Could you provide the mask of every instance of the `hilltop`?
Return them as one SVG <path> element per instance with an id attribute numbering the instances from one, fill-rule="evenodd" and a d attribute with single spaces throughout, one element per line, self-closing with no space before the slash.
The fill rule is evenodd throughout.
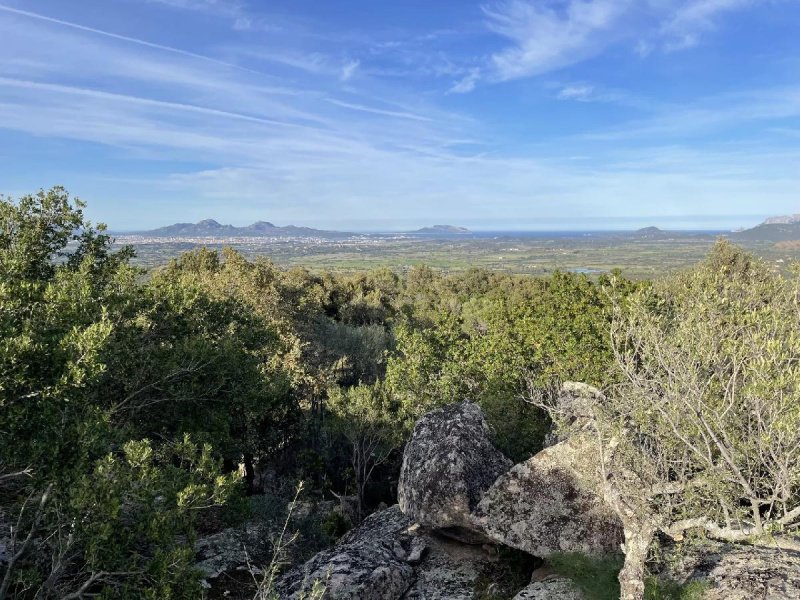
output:
<path id="1" fill-rule="evenodd" d="M 424 227 L 417 230 L 416 233 L 431 234 L 465 234 L 470 233 L 468 228 L 449 225 L 434 225 L 430 227 Z"/>
<path id="2" fill-rule="evenodd" d="M 796 214 L 788 215 L 776 216 L 767 218 L 762 224 L 766 225 L 795 224 L 800 222 L 800 214 Z"/>
<path id="3" fill-rule="evenodd" d="M 300 227 L 293 225 L 279 226 L 267 221 L 258 221 L 247 226 L 239 227 L 228 224 L 222 224 L 213 219 L 207 219 L 194 223 L 179 223 L 139 233 L 159 237 L 264 237 L 287 236 L 323 236 L 340 235 L 342 233 L 305 227 Z"/>

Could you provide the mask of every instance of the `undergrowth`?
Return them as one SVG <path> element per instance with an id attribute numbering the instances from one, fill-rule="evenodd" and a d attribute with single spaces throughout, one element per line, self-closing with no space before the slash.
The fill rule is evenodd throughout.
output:
<path id="1" fill-rule="evenodd" d="M 557 573 L 571 580 L 583 593 L 588 600 L 618 600 L 620 596 L 620 586 L 617 578 L 625 559 L 621 556 L 612 556 L 604 558 L 594 558 L 578 553 L 565 553 L 551 556 L 546 563 Z M 701 600 L 708 586 L 705 582 L 694 581 L 683 584 L 673 581 L 650 576 L 646 581 L 645 600 Z"/>

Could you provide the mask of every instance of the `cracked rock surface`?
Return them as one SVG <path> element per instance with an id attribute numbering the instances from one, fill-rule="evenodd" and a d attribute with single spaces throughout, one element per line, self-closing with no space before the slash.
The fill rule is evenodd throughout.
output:
<path id="1" fill-rule="evenodd" d="M 703 596 L 703 600 L 800 600 L 800 553 L 772 548 L 754 547 L 741 544 L 728 544 L 709 542 L 699 551 L 690 551 L 688 555 L 676 561 L 666 561 L 673 565 L 664 573 L 667 577 L 683 582 L 694 580 L 704 581 L 708 587 Z"/>
<path id="2" fill-rule="evenodd" d="M 462 541 L 475 543 L 484 541 L 479 531 L 475 529 L 470 516 L 485 492 L 512 464 L 490 441 L 488 425 L 480 408 L 472 402 L 460 402 L 425 414 L 417 423 L 404 454 L 398 487 L 398 500 L 401 510 L 419 524 L 442 531 Z"/>

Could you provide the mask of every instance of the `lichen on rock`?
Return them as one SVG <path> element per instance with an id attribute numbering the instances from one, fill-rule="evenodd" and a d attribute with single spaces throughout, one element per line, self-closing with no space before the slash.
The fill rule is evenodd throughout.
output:
<path id="1" fill-rule="evenodd" d="M 485 541 L 475 529 L 470 516 L 485 492 L 499 476 L 513 465 L 491 442 L 487 423 L 480 408 L 472 402 L 461 402 L 429 412 L 418 421 L 405 450 L 398 487 L 398 502 L 403 512 L 419 524 L 437 529 L 469 543 Z"/>

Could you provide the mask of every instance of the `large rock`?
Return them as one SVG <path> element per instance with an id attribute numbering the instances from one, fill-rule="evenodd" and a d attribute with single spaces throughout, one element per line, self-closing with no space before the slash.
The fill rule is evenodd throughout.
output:
<path id="1" fill-rule="evenodd" d="M 476 542 L 483 540 L 474 530 L 470 515 L 485 492 L 499 476 L 510 468 L 512 464 L 489 440 L 489 429 L 482 412 L 478 406 L 469 402 L 462 402 L 427 413 L 416 424 L 411 439 L 405 449 L 398 487 L 398 502 L 403 512 L 422 525 L 441 530 L 465 541 Z"/>
<path id="2" fill-rule="evenodd" d="M 202 574 L 204 587 L 211 587 L 207 580 L 213 580 L 224 574 L 229 574 L 235 571 L 247 571 L 255 575 L 259 574 L 260 570 L 249 565 L 250 561 L 261 563 L 270 556 L 272 549 L 270 539 L 273 533 L 267 525 L 249 523 L 240 528 L 230 528 L 200 539 L 195 543 L 196 559 L 195 568 Z"/>
<path id="3" fill-rule="evenodd" d="M 509 580 L 527 582 L 530 577 L 530 567 L 523 561 L 503 561 L 495 548 L 460 543 L 415 524 L 395 506 L 369 516 L 361 526 L 347 534 L 332 548 L 319 553 L 305 564 L 288 572 L 279 580 L 276 591 L 282 600 L 297 599 L 318 581 L 326 587 L 325 600 L 472 600 L 482 586 L 503 591 L 508 598 L 518 591 Z"/>
<path id="4" fill-rule="evenodd" d="M 696 580 L 704 583 L 707 587 L 703 596 L 703 600 L 800 600 L 800 553 L 791 551 L 734 544 L 707 542 L 705 547 L 677 555 L 673 552 L 668 552 L 665 562 L 669 567 L 661 576 L 684 583 Z"/>
<path id="5" fill-rule="evenodd" d="M 386 600 L 399 598 L 411 585 L 414 579 L 413 563 L 420 560 L 424 547 L 421 538 L 405 533 L 413 522 L 395 506 L 370 516 L 357 528 L 349 532 L 332 548 L 319 553 L 303 565 L 288 572 L 279 581 L 276 587 L 280 598 L 295 599 L 310 591 L 317 580 L 326 587 L 326 600 Z"/>
<path id="6" fill-rule="evenodd" d="M 419 533 L 425 537 L 427 550 L 424 560 L 415 569 L 415 582 L 403 596 L 403 600 L 472 600 L 475 596 L 475 589 L 479 579 L 484 575 L 487 565 L 495 558 L 481 546 L 463 544 L 448 538 L 442 537 L 432 533 Z"/>
<path id="7" fill-rule="evenodd" d="M 284 558 L 289 561 L 297 561 L 299 556 L 318 550 L 321 540 L 312 535 L 305 535 L 328 515 L 338 509 L 335 502 L 314 502 L 296 501 L 292 509 L 288 503 L 285 507 L 285 512 L 279 511 L 274 497 L 254 496 L 250 499 L 253 518 L 241 524 L 198 539 L 195 544 L 195 567 L 203 577 L 201 584 L 210 591 L 209 596 L 213 598 L 219 597 L 252 598 L 255 592 L 255 582 L 261 580 L 263 573 L 262 567 L 270 562 L 275 550 L 273 544 L 284 526 L 285 518 L 291 510 L 287 531 L 299 533 L 287 550 Z M 269 511 L 269 517 L 264 517 L 265 510 Z"/>
<path id="8" fill-rule="evenodd" d="M 614 512 L 602 500 L 596 459 L 599 449 L 591 431 L 580 431 L 540 452 L 529 460 L 516 465 L 503 475 L 486 491 L 471 517 L 473 526 L 494 541 L 543 558 L 555 553 L 576 552 L 592 555 L 600 555 L 619 551 L 623 538 L 622 526 Z M 570 418 L 588 420 L 587 406 L 602 396 L 599 391 L 586 385 L 565 384 L 559 404 L 575 414 Z"/>

